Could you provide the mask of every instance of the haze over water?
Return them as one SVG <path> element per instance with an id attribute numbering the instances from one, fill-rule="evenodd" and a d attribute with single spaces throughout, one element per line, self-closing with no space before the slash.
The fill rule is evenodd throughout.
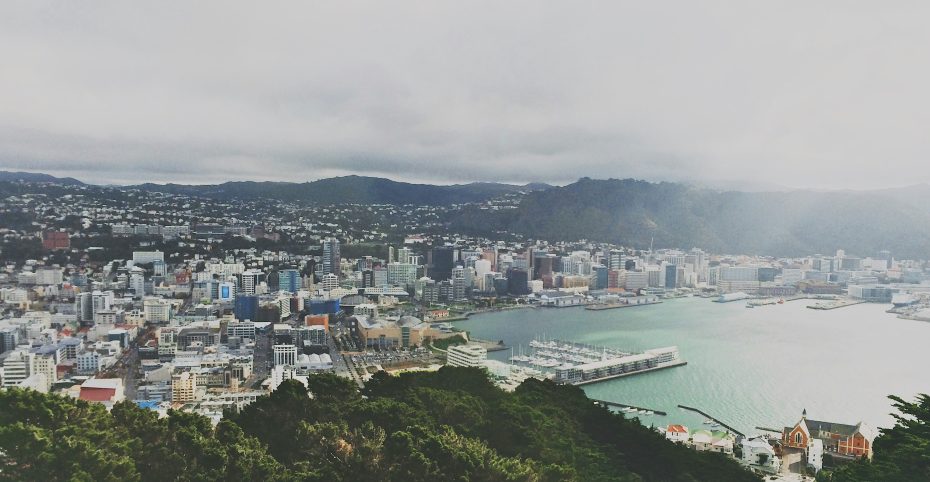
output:
<path id="1" fill-rule="evenodd" d="M 480 315 L 456 325 L 479 338 L 504 341 L 518 350 L 537 335 L 636 351 L 676 344 L 688 365 L 584 386 L 589 397 L 667 411 L 669 416 L 642 417 L 645 424 L 685 423 L 690 428 L 701 428 L 704 417 L 677 408 L 678 403 L 699 408 L 747 434 L 756 433 L 755 426 L 778 428 L 795 423 L 805 407 L 811 419 L 854 424 L 861 420 L 875 427 L 892 426 L 890 393 L 909 399 L 918 393 L 930 393 L 930 348 L 930 323 L 901 319 L 885 312 L 891 305 L 864 304 L 827 311 L 806 309 L 809 299 L 748 309 L 743 301 L 721 304 L 698 298 L 683 298 L 649 306 L 590 312 L 581 308 L 517 310 Z M 488 357 L 506 361 L 510 350 L 490 353 Z"/>

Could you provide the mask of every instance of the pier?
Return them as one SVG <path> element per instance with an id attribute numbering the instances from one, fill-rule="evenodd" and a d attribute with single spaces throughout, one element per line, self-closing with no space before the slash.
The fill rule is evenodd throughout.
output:
<path id="1" fill-rule="evenodd" d="M 657 415 L 665 416 L 668 414 L 666 412 L 658 410 L 641 407 L 634 406 L 615 402 L 593 399 L 592 400 L 593 402 L 609 407 L 624 408 L 628 408 L 633 409 L 639 411 L 650 411 Z"/>
<path id="2" fill-rule="evenodd" d="M 838 300 L 827 302 L 822 302 L 816 303 L 812 305 L 808 305 L 807 308 L 811 309 L 820 310 L 829 310 L 841 308 L 855 305 L 865 303 L 865 300 L 846 299 L 844 300 Z"/>
<path id="3" fill-rule="evenodd" d="M 657 300 L 655 301 L 651 301 L 639 303 L 622 303 L 618 302 L 614 303 L 593 303 L 585 305 L 585 309 L 588 310 L 597 311 L 613 309 L 652 305 L 661 303 L 662 302 Z"/>
<path id="4" fill-rule="evenodd" d="M 745 435 L 731 426 L 725 423 L 701 410 L 697 408 L 682 405 L 678 405 L 679 408 L 695 412 L 700 414 L 708 419 L 713 421 L 717 423 L 724 428 L 733 433 L 741 437 L 745 437 Z"/>

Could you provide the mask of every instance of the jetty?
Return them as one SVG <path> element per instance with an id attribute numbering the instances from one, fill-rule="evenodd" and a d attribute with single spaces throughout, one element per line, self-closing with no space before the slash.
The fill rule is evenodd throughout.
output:
<path id="1" fill-rule="evenodd" d="M 731 426 L 716 418 L 712 416 L 700 409 L 679 404 L 678 407 L 682 409 L 688 410 L 700 414 L 706 418 L 713 421 L 717 423 L 724 428 L 733 433 L 741 437 L 745 437 L 745 435 Z"/>
<path id="2" fill-rule="evenodd" d="M 595 403 L 609 407 L 614 407 L 624 409 L 632 409 L 638 411 L 646 411 L 651 412 L 656 415 L 665 416 L 668 414 L 664 411 L 641 407 L 609 401 L 594 399 L 591 400 Z"/>

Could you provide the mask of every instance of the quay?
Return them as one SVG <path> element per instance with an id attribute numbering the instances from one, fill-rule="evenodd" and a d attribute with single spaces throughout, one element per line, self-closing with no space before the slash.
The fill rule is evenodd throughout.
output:
<path id="1" fill-rule="evenodd" d="M 841 308 L 855 305 L 865 303 L 865 300 L 846 299 L 844 300 L 837 300 L 826 302 L 822 302 L 816 303 L 812 305 L 808 305 L 807 308 L 811 309 L 820 310 L 829 310 Z"/>
<path id="2" fill-rule="evenodd" d="M 695 412 L 717 423 L 729 431 L 741 437 L 745 437 L 745 435 L 731 426 L 708 414 L 700 409 L 679 404 L 678 407 L 687 410 Z"/>
<path id="3" fill-rule="evenodd" d="M 580 386 L 609 380 L 654 371 L 675 367 L 687 365 L 687 361 L 678 361 L 651 368 L 639 369 L 639 370 L 615 374 L 604 376 L 602 377 L 570 382 L 571 384 Z"/>
<path id="4" fill-rule="evenodd" d="M 663 411 L 629 405 L 616 402 L 606 401 L 604 400 L 592 399 L 592 401 L 598 404 L 610 407 L 622 408 L 626 408 L 633 409 L 637 411 L 647 411 L 652 412 L 656 415 L 666 416 L 668 414 Z"/>

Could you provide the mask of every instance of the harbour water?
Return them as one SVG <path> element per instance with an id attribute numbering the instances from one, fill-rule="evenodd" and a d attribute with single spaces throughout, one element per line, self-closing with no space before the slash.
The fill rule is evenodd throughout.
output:
<path id="1" fill-rule="evenodd" d="M 592 311 L 580 308 L 515 310 L 479 315 L 455 325 L 478 337 L 524 347 L 538 335 L 635 351 L 676 344 L 687 365 L 583 386 L 589 397 L 665 411 L 667 416 L 639 416 L 645 424 L 685 423 L 690 428 L 706 428 L 703 416 L 677 408 L 680 404 L 699 408 L 746 434 L 759 433 L 755 426 L 778 428 L 795 423 L 804 408 L 812 419 L 855 424 L 861 420 L 879 428 L 893 425 L 890 393 L 908 399 L 919 393 L 930 393 L 930 323 L 899 319 L 885 312 L 891 305 L 861 304 L 828 311 L 806 309 L 807 299 L 747 309 L 744 302 L 714 303 L 702 298 L 683 298 L 631 309 Z M 510 350 L 490 353 L 488 357 L 507 362 Z"/>

